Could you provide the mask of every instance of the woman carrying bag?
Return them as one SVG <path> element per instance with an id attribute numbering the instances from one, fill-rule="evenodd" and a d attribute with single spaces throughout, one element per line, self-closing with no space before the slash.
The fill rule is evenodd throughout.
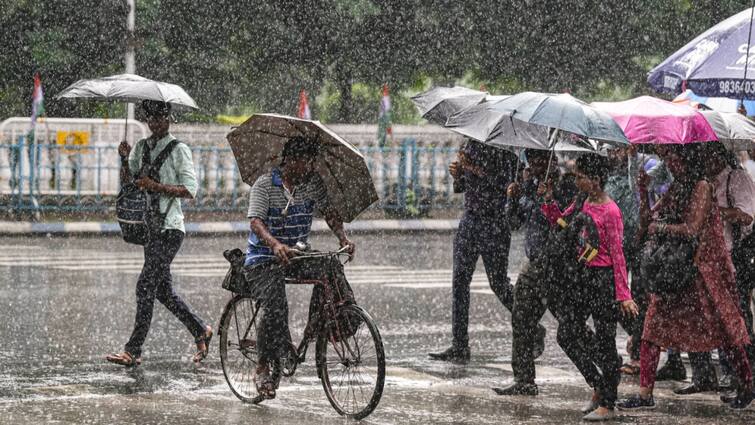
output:
<path id="1" fill-rule="evenodd" d="M 678 244 L 677 252 L 691 246 L 691 255 L 686 260 L 676 255 L 660 259 L 651 255 L 642 262 L 657 266 L 660 260 L 665 261 L 668 269 L 678 271 L 671 276 L 667 273 L 646 274 L 652 289 L 641 344 L 640 394 L 618 403 L 619 409 L 651 409 L 656 406 L 652 395 L 661 346 L 688 352 L 707 352 L 723 346 L 731 359 L 739 380 L 736 397 L 724 400 L 733 409 L 744 409 L 752 400 L 752 376 L 744 348 L 749 340 L 744 323 L 739 312 L 733 265 L 725 247 L 721 219 L 713 199 L 713 187 L 705 180 L 703 146 L 698 144 L 676 147 L 659 146 L 656 150 L 675 178 L 670 189 L 651 211 L 648 207 L 646 179 L 640 178 L 638 184 L 641 195 L 639 237 L 645 235 L 656 240 L 663 241 L 655 252 L 663 252 L 663 244 Z M 665 282 L 684 282 L 687 271 L 693 273 L 685 287 L 669 288 Z"/>

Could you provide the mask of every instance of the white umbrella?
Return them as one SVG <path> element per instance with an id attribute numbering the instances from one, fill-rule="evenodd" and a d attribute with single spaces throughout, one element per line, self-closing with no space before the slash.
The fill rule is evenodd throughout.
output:
<path id="1" fill-rule="evenodd" d="M 702 110 L 701 113 L 709 123 L 721 143 L 731 150 L 749 150 L 755 148 L 755 123 L 746 117 L 738 113 L 730 112 L 723 112 L 711 110 Z"/>
<path id="2" fill-rule="evenodd" d="M 246 183 L 252 186 L 260 175 L 268 172 L 280 163 L 282 150 L 286 142 L 294 136 L 300 136 L 320 144 L 319 152 L 316 161 L 316 170 L 324 181 L 330 202 L 345 222 L 350 222 L 378 199 L 376 190 L 363 155 L 356 148 L 318 121 L 307 120 L 276 114 L 255 114 L 240 126 L 228 134 L 227 138 L 237 162 L 242 179 Z"/>
<path id="3" fill-rule="evenodd" d="M 179 85 L 151 80 L 134 74 L 120 74 L 96 79 L 82 79 L 72 84 L 56 95 L 56 98 L 87 98 L 99 100 L 135 103 L 145 100 L 151 100 L 165 102 L 180 108 L 199 109 L 194 100 Z M 126 120 L 126 135 L 128 123 Z"/>
<path id="4" fill-rule="evenodd" d="M 58 94 L 55 98 L 89 98 L 101 100 L 135 103 L 145 100 L 151 100 L 169 103 L 173 106 L 194 109 L 199 109 L 194 100 L 179 85 L 151 80 L 134 74 L 121 74 L 97 79 L 82 79 L 72 84 Z"/>

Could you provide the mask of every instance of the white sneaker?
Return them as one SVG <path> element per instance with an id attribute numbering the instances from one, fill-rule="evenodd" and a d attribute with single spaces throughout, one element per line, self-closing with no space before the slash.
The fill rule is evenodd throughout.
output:
<path id="1" fill-rule="evenodd" d="M 595 410 L 599 407 L 599 402 L 591 399 L 589 402 L 582 407 L 581 411 L 583 414 L 587 414 L 594 411 Z"/>
<path id="2" fill-rule="evenodd" d="M 612 420 L 616 418 L 616 414 L 614 410 L 610 410 L 605 414 L 602 415 L 597 413 L 597 409 L 581 418 L 583 421 L 592 422 L 598 422 Z"/>

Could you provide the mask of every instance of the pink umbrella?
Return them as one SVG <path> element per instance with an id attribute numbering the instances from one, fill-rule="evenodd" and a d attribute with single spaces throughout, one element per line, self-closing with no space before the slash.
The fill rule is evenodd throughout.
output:
<path id="1" fill-rule="evenodd" d="M 621 127 L 631 144 L 683 144 L 712 141 L 718 141 L 717 136 L 704 116 L 699 112 L 691 107 L 648 96 L 643 96 L 620 102 L 595 102 L 590 105 L 609 114 Z"/>

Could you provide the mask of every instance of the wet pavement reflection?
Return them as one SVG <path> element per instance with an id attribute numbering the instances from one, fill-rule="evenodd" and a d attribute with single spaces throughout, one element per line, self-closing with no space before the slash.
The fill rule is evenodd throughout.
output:
<path id="1" fill-rule="evenodd" d="M 244 404 L 234 397 L 224 380 L 218 357 L 217 339 L 213 341 L 208 360 L 197 367 L 190 361 L 195 345 L 185 328 L 158 303 L 144 350 L 144 365 L 130 370 L 105 363 L 104 354 L 121 350 L 133 326 L 135 282 L 141 265 L 141 252 L 116 238 L 0 238 L 0 319 L 5 325 L 0 332 L 0 423 L 169 423 L 173 424 L 216 423 L 332 423 L 341 420 L 327 401 L 315 371 L 313 355 L 292 378 L 283 381 L 277 398 L 258 406 Z M 385 345 L 388 370 L 384 395 L 376 411 L 362 422 L 379 424 L 436 423 L 518 423 L 557 424 L 580 421 L 579 410 L 590 394 L 581 377 L 555 343 L 555 322 L 548 314 L 543 322 L 549 330 L 545 354 L 538 360 L 539 397 L 497 397 L 489 388 L 512 382 L 510 316 L 490 292 L 481 263 L 474 278 L 470 324 L 472 360 L 466 367 L 430 361 L 425 354 L 450 343 L 450 303 L 451 233 L 354 235 L 359 257 L 345 269 L 360 304 L 376 319 Z M 215 328 L 230 294 L 219 287 L 227 267 L 221 251 L 243 245 L 244 237 L 188 237 L 173 267 L 177 291 Z M 662 382 L 657 389 L 658 410 L 619 417 L 618 422 L 652 424 L 743 424 L 755 422 L 755 410 L 734 413 L 721 406 L 715 393 L 684 397 L 673 396 L 671 390 L 682 383 Z M 288 288 L 294 339 L 303 327 L 311 288 Z M 521 235 L 514 235 L 510 271 L 514 278 L 521 261 Z M 638 379 L 625 377 L 619 392 L 627 396 L 637 391 Z M 336 243 L 331 236 L 314 236 L 313 246 L 324 249 Z M 618 346 L 622 355 L 626 336 L 619 330 Z"/>

